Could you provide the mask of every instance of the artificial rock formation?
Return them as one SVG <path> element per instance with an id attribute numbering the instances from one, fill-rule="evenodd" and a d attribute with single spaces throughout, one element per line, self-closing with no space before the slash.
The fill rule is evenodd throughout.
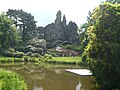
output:
<path id="1" fill-rule="evenodd" d="M 56 13 L 55 25 L 59 25 L 61 22 L 61 11 L 59 10 L 57 14 Z"/>
<path id="2" fill-rule="evenodd" d="M 72 44 L 78 44 L 79 42 L 79 40 L 77 30 L 78 28 L 76 24 L 75 23 L 75 22 L 70 21 L 68 25 L 66 23 L 67 21 L 65 16 L 64 14 L 62 21 L 61 18 L 62 18 L 61 15 L 62 17 L 61 11 L 58 11 L 57 15 L 56 13 L 56 18 L 54 23 L 50 24 L 47 25 L 44 29 L 45 30 L 41 29 L 44 31 L 44 39 L 48 42 L 52 44 L 56 43 L 56 41 L 58 45 L 58 42 L 65 43 L 63 42 L 68 42 Z M 50 45 L 53 46 L 55 45 Z"/>

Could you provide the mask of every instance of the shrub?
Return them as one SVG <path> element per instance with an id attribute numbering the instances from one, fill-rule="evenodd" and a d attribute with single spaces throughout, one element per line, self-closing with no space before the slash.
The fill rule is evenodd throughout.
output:
<path id="1" fill-rule="evenodd" d="M 69 45 L 69 44 L 64 47 L 67 49 L 73 49 L 74 47 L 74 45 Z"/>
<path id="2" fill-rule="evenodd" d="M 33 56 L 33 53 L 31 52 L 27 52 L 26 55 L 29 56 Z"/>
<path id="3" fill-rule="evenodd" d="M 31 57 L 33 58 L 29 58 L 28 61 L 31 62 L 36 62 L 38 61 L 34 58 L 36 57 Z"/>
<path id="4" fill-rule="evenodd" d="M 43 49 L 41 48 L 33 48 L 30 50 L 34 53 L 38 53 L 42 55 L 43 53 Z"/>
<path id="5" fill-rule="evenodd" d="M 13 52 L 15 51 L 14 48 L 9 48 L 8 51 Z"/>
<path id="6" fill-rule="evenodd" d="M 25 56 L 23 57 L 23 61 L 28 62 L 28 58 L 29 57 Z"/>
<path id="7" fill-rule="evenodd" d="M 68 49 L 78 51 L 78 52 L 82 50 L 82 47 L 79 45 L 66 45 L 65 48 Z"/>
<path id="8" fill-rule="evenodd" d="M 47 54 L 44 55 L 44 60 L 47 61 L 48 59 L 52 59 L 52 56 Z"/>
<path id="9" fill-rule="evenodd" d="M 35 53 L 34 52 L 33 57 L 36 57 L 37 58 L 41 56 L 37 53 Z"/>
<path id="10" fill-rule="evenodd" d="M 27 90 L 27 87 L 25 82 L 22 76 L 19 75 L 13 72 L 4 70 L 0 70 L 0 90 Z"/>
<path id="11" fill-rule="evenodd" d="M 16 51 L 13 56 L 17 58 L 22 58 L 25 54 L 22 52 Z"/>
<path id="12" fill-rule="evenodd" d="M 3 55 L 7 57 L 13 57 L 13 52 L 8 51 L 4 51 Z"/>

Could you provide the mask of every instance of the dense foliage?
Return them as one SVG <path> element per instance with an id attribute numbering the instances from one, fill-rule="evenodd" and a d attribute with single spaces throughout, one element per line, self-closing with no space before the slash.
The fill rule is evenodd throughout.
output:
<path id="1" fill-rule="evenodd" d="M 31 13 L 28 13 L 22 10 L 23 9 L 18 10 L 14 9 L 9 9 L 5 14 L 1 14 L 0 17 L 0 55 L 6 56 L 9 57 L 20 57 L 20 58 L 26 55 L 28 56 L 30 55 L 31 57 L 30 53 L 44 55 L 46 52 L 48 47 L 49 48 L 54 48 L 60 45 L 75 44 L 79 44 L 79 37 L 77 31 L 78 28 L 75 22 L 70 21 L 68 25 L 66 25 L 66 19 L 64 15 L 63 17 L 63 21 L 59 20 L 58 22 L 60 23 L 59 25 L 55 23 L 54 24 L 50 24 L 45 27 L 37 27 L 36 25 L 36 21 L 34 20 L 34 16 L 31 15 Z M 14 51 L 10 52 L 9 49 L 14 49 Z M 59 17 L 59 16 L 55 18 L 58 19 Z"/>
<path id="2" fill-rule="evenodd" d="M 7 16 L 10 16 L 8 17 L 14 21 L 14 23 L 18 29 L 19 32 L 22 38 L 22 39 L 24 42 L 28 40 L 37 35 L 36 32 L 37 27 L 36 26 L 36 21 L 34 20 L 34 16 L 31 15 L 31 13 L 28 13 L 22 10 L 17 10 L 9 9 L 7 13 Z"/>
<path id="3" fill-rule="evenodd" d="M 102 90 L 116 90 L 120 89 L 120 60 L 119 62 L 120 56 L 120 20 L 120 4 L 115 4 L 105 3 L 99 6 L 100 7 L 95 8 L 92 14 L 92 17 L 95 21 L 93 25 L 89 26 L 88 31 L 87 29 L 87 33 L 89 40 L 89 42 L 84 52 L 86 55 L 88 62 L 90 68 L 93 73 L 93 74 L 96 78 L 96 80 L 100 86 L 101 86 Z"/>
<path id="4" fill-rule="evenodd" d="M 27 88 L 26 84 L 23 79 L 24 78 L 19 75 L 13 72 L 4 70 L 0 70 L 0 90 L 27 90 Z"/>
<path id="5" fill-rule="evenodd" d="M 115 4 L 119 3 L 120 5 L 120 0 L 107 0 L 105 1 L 111 3 Z"/>
<path id="6" fill-rule="evenodd" d="M 2 48 L 6 49 L 11 47 L 15 47 L 13 46 L 17 45 L 18 39 L 19 41 L 19 36 L 17 32 L 17 30 L 12 20 L 8 18 L 5 14 L 2 13 L 0 16 L 0 48 Z"/>
<path id="7" fill-rule="evenodd" d="M 84 49 L 87 45 L 89 41 L 88 36 L 86 33 L 88 27 L 94 24 L 94 19 L 91 18 L 92 14 L 89 10 L 89 12 L 87 18 L 87 22 L 81 25 L 79 29 L 80 40 L 81 42 L 80 41 L 81 53 L 85 52 L 84 51 Z M 83 57 L 84 57 L 84 56 L 83 55 Z"/>

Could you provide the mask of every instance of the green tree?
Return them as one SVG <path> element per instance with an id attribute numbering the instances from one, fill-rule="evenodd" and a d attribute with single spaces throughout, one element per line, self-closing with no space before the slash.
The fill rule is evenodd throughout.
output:
<path id="1" fill-rule="evenodd" d="M 19 31 L 20 33 L 21 31 L 22 40 L 24 41 L 28 40 L 37 35 L 36 32 L 37 27 L 36 26 L 36 21 L 34 20 L 34 16 L 33 16 L 29 13 L 26 12 L 22 10 L 17 10 L 9 9 L 7 13 L 7 14 L 9 17 L 10 18 L 14 21 L 15 24 Z"/>
<path id="2" fill-rule="evenodd" d="M 87 34 L 89 39 L 89 42 L 84 52 L 84 55 L 85 53 L 87 58 L 88 64 L 89 66 L 91 71 L 93 72 L 93 76 L 97 77 L 96 78 L 96 80 L 100 86 L 101 86 L 102 90 L 119 90 L 120 88 L 120 54 L 119 56 L 120 52 L 120 4 L 116 4 L 104 3 L 98 7 L 94 9 L 92 16 L 93 19 L 96 20 L 93 26 L 92 24 L 87 30 Z"/>
<path id="3" fill-rule="evenodd" d="M 120 4 L 120 0 L 107 0 L 105 1 L 113 4 Z"/>
<path id="4" fill-rule="evenodd" d="M 6 49 L 10 47 L 14 47 L 18 42 L 19 38 L 19 36 L 17 32 L 16 28 L 12 20 L 10 20 L 3 12 L 0 16 L 0 47 L 4 49 Z"/>
<path id="5" fill-rule="evenodd" d="M 80 42 L 81 46 L 82 58 L 83 56 L 82 61 L 85 62 L 86 60 L 86 55 L 84 53 L 83 55 L 84 49 L 87 45 L 89 41 L 88 38 L 88 36 L 86 32 L 89 26 L 90 26 L 94 25 L 95 21 L 92 17 L 92 12 L 89 11 L 87 18 L 87 22 L 81 25 L 80 29 L 82 32 L 81 31 L 80 35 L 81 44 Z"/>

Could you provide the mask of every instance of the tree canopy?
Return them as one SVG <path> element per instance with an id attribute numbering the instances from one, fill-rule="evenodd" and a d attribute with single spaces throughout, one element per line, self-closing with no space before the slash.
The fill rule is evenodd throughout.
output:
<path id="1" fill-rule="evenodd" d="M 17 44 L 19 37 L 17 30 L 12 20 L 10 20 L 3 12 L 0 16 L 0 47 L 3 48 L 8 49 L 6 48 L 13 47 Z"/>
<path id="2" fill-rule="evenodd" d="M 120 0 L 107 0 L 105 1 L 111 3 L 116 4 L 120 4 Z"/>
<path id="3" fill-rule="evenodd" d="M 96 80 L 101 87 L 102 85 L 102 89 L 105 90 L 107 90 L 120 89 L 120 60 L 119 62 L 120 54 L 119 56 L 120 52 L 120 4 L 116 4 L 104 3 L 103 4 L 93 10 L 95 11 L 92 12 L 92 16 L 91 18 L 95 20 L 94 24 L 88 27 L 87 31 L 88 39 L 89 37 L 89 42 L 84 52 L 84 54 L 86 54 L 87 59 L 90 69 L 93 73 L 93 74 L 96 78 Z"/>
<path id="4" fill-rule="evenodd" d="M 24 41 L 28 40 L 34 36 L 36 36 L 36 21 L 34 20 L 34 16 L 33 16 L 29 13 L 26 12 L 22 10 L 17 10 L 9 9 L 7 13 L 7 14 L 9 17 L 9 18 L 13 20 L 16 26 L 19 30 L 20 33 L 21 31 L 22 40 Z"/>

